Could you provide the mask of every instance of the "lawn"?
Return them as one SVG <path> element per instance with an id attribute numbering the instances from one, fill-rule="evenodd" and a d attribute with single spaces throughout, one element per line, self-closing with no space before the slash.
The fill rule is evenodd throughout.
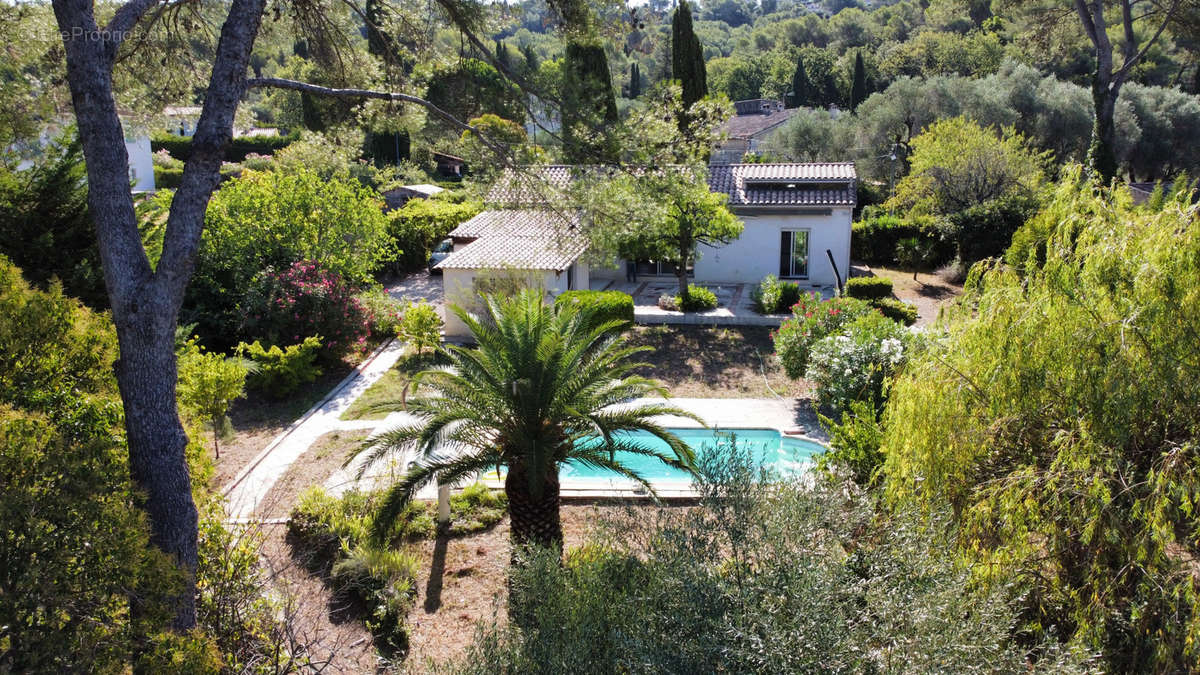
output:
<path id="1" fill-rule="evenodd" d="M 394 367 L 388 371 L 347 409 L 340 417 L 344 420 L 368 420 L 383 419 L 389 413 L 371 410 L 377 404 L 399 400 L 405 395 L 404 391 L 413 374 L 436 365 L 441 361 L 431 353 L 420 355 L 407 353 L 399 359 Z"/>
<path id="2" fill-rule="evenodd" d="M 668 388 L 672 396 L 694 398 L 761 398 L 801 396 L 807 392 L 807 382 L 789 380 L 783 372 L 774 351 L 770 328 L 753 326 L 739 327 L 711 327 L 658 325 L 654 326 L 635 326 L 628 336 L 633 346 L 647 346 L 652 349 L 636 357 L 650 364 L 649 368 L 641 369 L 641 374 L 657 379 Z"/>

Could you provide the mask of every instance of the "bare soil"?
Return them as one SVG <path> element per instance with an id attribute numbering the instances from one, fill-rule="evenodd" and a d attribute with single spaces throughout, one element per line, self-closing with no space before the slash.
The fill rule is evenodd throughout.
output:
<path id="1" fill-rule="evenodd" d="M 963 291 L 962 285 L 948 282 L 929 272 L 918 272 L 916 281 L 912 271 L 884 267 L 872 266 L 871 270 L 877 276 L 889 278 L 893 283 L 893 294 L 900 300 L 916 305 L 918 312 L 917 326 L 930 324 L 936 320 L 942 307 L 952 303 Z"/>
<path id="2" fill-rule="evenodd" d="M 259 505 L 258 514 L 261 518 L 286 518 L 302 492 L 314 485 L 321 485 L 341 467 L 350 454 L 367 436 L 367 431 L 334 431 L 321 436 L 309 449 L 294 462 L 272 487 Z"/>
<path id="3" fill-rule="evenodd" d="M 477 621 L 500 626 L 506 623 L 506 572 L 509 562 L 509 521 L 507 517 L 489 531 L 453 539 L 440 538 L 416 543 L 422 560 L 416 586 L 418 594 L 415 604 L 408 617 L 411 650 L 404 664 L 404 672 L 419 673 L 428 672 L 432 663 L 443 663 L 461 657 L 473 641 Z M 628 507 L 619 505 L 563 504 L 561 513 L 566 551 L 585 543 L 607 516 L 616 516 Z"/>
<path id="4" fill-rule="evenodd" d="M 220 458 L 216 460 L 212 485 L 217 491 L 226 485 L 277 436 L 307 411 L 311 406 L 325 397 L 354 367 L 348 363 L 341 363 L 335 366 L 325 366 L 322 375 L 283 400 L 272 399 L 258 392 L 249 392 L 246 398 L 235 401 L 229 413 L 234 431 L 232 438 L 221 442 Z"/>
<path id="5" fill-rule="evenodd" d="M 639 373 L 663 383 L 674 397 L 699 398 L 769 398 L 774 396 L 797 397 L 806 395 L 810 388 L 807 382 L 790 380 L 784 373 L 775 354 L 770 328 L 754 326 L 740 327 L 715 327 L 660 325 L 656 326 L 636 326 L 628 333 L 631 346 L 648 346 L 653 349 L 636 356 L 651 365 Z"/>

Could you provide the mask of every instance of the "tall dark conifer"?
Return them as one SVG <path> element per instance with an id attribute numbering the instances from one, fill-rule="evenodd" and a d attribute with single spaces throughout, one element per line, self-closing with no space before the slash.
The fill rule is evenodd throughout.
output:
<path id="1" fill-rule="evenodd" d="M 786 107 L 793 108 L 812 105 L 810 90 L 811 86 L 804 65 L 802 56 L 797 58 L 796 67 L 793 74 L 791 82 L 791 92 L 790 96 L 786 97 Z"/>
<path id="2" fill-rule="evenodd" d="M 630 67 L 630 78 L 628 90 L 628 98 L 635 99 L 639 97 L 641 93 L 641 85 L 640 66 L 634 61 Z"/>
<path id="3" fill-rule="evenodd" d="M 856 55 L 854 67 L 850 101 L 850 107 L 851 111 L 855 111 L 860 103 L 867 97 L 867 88 L 865 68 L 861 52 L 860 50 Z"/>
<path id="4" fill-rule="evenodd" d="M 593 141 L 593 137 L 603 138 L 603 128 L 617 121 L 618 117 L 615 95 L 604 46 L 598 42 L 571 39 L 567 44 L 563 61 L 564 79 L 564 92 L 562 104 L 564 155 L 568 163 L 610 163 L 618 160 L 619 151 L 605 140 Z M 579 135 L 581 129 L 590 132 L 587 137 Z"/>
<path id="5" fill-rule="evenodd" d="M 672 77 L 680 82 L 684 106 L 688 107 L 708 95 L 707 79 L 702 47 L 694 32 L 690 8 L 687 0 L 682 0 L 672 16 Z"/>

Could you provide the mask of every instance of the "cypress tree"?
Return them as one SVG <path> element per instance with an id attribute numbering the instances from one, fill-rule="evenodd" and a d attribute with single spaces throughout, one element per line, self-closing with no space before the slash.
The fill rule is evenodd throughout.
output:
<path id="1" fill-rule="evenodd" d="M 867 97 L 867 88 L 865 70 L 863 59 L 860 51 L 856 53 L 850 101 L 850 108 L 852 112 L 856 110 L 858 106 Z"/>
<path id="2" fill-rule="evenodd" d="M 638 64 L 635 62 L 630 65 L 630 78 L 628 92 L 628 98 L 635 99 L 639 97 L 641 93 L 641 83 L 640 68 Z"/>
<path id="3" fill-rule="evenodd" d="M 683 103 L 686 108 L 708 95 L 706 72 L 702 48 L 698 39 L 694 32 L 689 4 L 686 0 L 682 0 L 674 13 L 672 21 L 672 77 L 681 83 Z"/>
<path id="4" fill-rule="evenodd" d="M 596 42 L 573 40 L 567 43 L 563 62 L 564 78 L 564 93 L 562 105 L 564 156 L 568 163 L 611 163 L 617 161 L 619 151 L 603 138 L 604 127 L 618 120 L 616 101 L 604 46 Z M 602 134 L 598 142 L 577 135 L 581 126 L 588 132 Z"/>
<path id="5" fill-rule="evenodd" d="M 539 65 L 537 55 L 531 43 L 525 43 L 520 49 L 525 62 L 525 73 L 527 76 L 537 71 Z"/>
<path id="6" fill-rule="evenodd" d="M 794 108 L 811 105 L 810 94 L 811 86 L 804 65 L 802 56 L 797 58 L 796 67 L 791 80 L 791 94 L 786 103 L 787 108 Z"/>

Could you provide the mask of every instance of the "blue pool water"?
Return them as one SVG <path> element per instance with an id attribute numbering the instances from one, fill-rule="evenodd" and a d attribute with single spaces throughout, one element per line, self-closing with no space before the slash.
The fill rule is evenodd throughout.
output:
<path id="1" fill-rule="evenodd" d="M 727 430 L 674 428 L 669 430 L 677 435 L 696 452 L 698 459 L 707 451 L 712 451 L 719 441 L 726 440 L 732 435 L 736 436 L 738 449 L 743 452 L 750 452 L 754 462 L 775 471 L 784 476 L 801 474 L 813 456 L 826 450 L 823 446 L 811 441 L 786 437 L 776 430 L 764 429 L 747 429 Z M 615 458 L 651 482 L 674 481 L 688 482 L 693 478 L 686 472 L 670 467 L 651 457 L 636 454 L 617 452 Z M 608 471 L 567 462 L 560 470 L 560 479 L 580 480 L 599 479 L 623 479 L 623 477 Z M 670 456 L 670 450 L 666 443 L 646 432 L 631 432 L 621 435 Z"/>

